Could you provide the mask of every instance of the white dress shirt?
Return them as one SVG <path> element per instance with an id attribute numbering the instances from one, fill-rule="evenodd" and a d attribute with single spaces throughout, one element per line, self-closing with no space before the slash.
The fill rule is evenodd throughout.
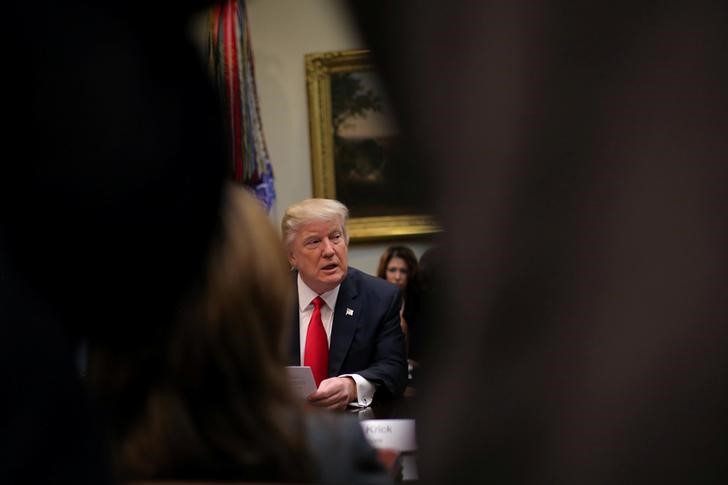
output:
<path id="1" fill-rule="evenodd" d="M 299 274 L 297 277 L 297 281 L 299 308 L 299 325 L 300 359 L 301 365 L 303 365 L 305 345 L 307 332 L 313 310 L 313 306 L 312 302 L 318 295 L 326 302 L 321 308 L 321 316 L 323 325 L 327 336 L 327 340 L 330 346 L 331 335 L 333 323 L 333 310 L 335 307 L 338 296 L 340 285 L 338 285 L 333 289 L 320 295 L 315 292 L 306 285 Z M 348 404 L 359 407 L 368 407 L 372 402 L 375 389 L 374 384 L 357 374 L 345 374 L 338 377 L 351 377 L 356 382 L 357 395 L 358 399 Z"/>

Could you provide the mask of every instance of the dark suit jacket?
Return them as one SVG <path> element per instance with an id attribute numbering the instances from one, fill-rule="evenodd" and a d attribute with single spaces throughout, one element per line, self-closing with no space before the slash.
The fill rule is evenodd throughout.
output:
<path id="1" fill-rule="evenodd" d="M 399 311 L 401 304 L 398 288 L 382 279 L 368 275 L 349 266 L 347 275 L 341 284 L 335 308 L 329 350 L 328 377 L 356 373 L 377 385 L 377 394 L 398 395 L 402 393 L 407 383 L 407 365 L 403 332 L 401 331 Z M 293 316 L 289 357 L 289 365 L 300 365 L 300 350 L 298 298 Z M 352 310 L 353 315 L 347 315 L 347 309 Z"/>

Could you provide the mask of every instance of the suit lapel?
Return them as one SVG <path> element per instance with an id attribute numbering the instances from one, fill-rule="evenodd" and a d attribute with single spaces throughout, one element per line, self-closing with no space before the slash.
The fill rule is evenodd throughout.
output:
<path id="1" fill-rule="evenodd" d="M 347 276 L 341 284 L 335 308 L 329 350 L 329 375 L 334 376 L 338 375 L 360 322 L 361 313 L 360 308 L 360 303 L 357 299 L 359 291 L 359 280 L 355 270 L 349 269 Z"/>

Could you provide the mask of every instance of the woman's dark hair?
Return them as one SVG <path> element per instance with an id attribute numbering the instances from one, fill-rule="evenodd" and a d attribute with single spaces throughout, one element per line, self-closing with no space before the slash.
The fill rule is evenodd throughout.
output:
<path id="1" fill-rule="evenodd" d="M 302 414 L 299 404 L 289 394 L 284 368 L 285 327 L 293 289 L 282 244 L 257 201 L 239 188 L 230 186 L 225 194 L 222 222 L 219 233 L 211 248 L 203 281 L 193 290 L 162 338 L 139 338 L 135 350 L 104 347 L 90 349 L 89 382 L 108 414 L 113 460 L 120 479 L 215 479 L 301 481 L 309 480 Z"/>
<path id="2" fill-rule="evenodd" d="M 407 283 L 408 288 L 415 280 L 418 269 L 418 261 L 413 251 L 408 246 L 390 246 L 385 251 L 380 258 L 377 271 L 377 276 L 380 278 L 386 279 L 386 270 L 388 265 L 392 258 L 397 257 L 403 259 L 407 265 L 408 268 Z"/>

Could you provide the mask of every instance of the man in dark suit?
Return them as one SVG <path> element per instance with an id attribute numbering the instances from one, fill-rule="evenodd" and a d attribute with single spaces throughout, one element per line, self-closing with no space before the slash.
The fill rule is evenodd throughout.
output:
<path id="1" fill-rule="evenodd" d="M 289 360 L 291 365 L 311 365 L 318 388 L 308 399 L 313 405 L 334 409 L 344 408 L 348 405 L 365 406 L 371 404 L 374 394 L 394 396 L 403 393 L 407 380 L 407 365 L 403 332 L 400 327 L 400 312 L 401 302 L 398 290 L 394 285 L 348 266 L 348 237 L 344 228 L 349 210 L 340 202 L 328 199 L 308 199 L 288 207 L 282 221 L 282 232 L 287 249 L 289 262 L 296 271 L 297 309 L 294 315 Z"/>

